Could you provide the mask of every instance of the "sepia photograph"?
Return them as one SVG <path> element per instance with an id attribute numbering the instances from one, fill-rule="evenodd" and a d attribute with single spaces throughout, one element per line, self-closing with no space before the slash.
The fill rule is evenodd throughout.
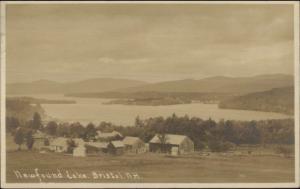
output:
<path id="1" fill-rule="evenodd" d="M 145 188 L 246 187 L 299 187 L 299 1 L 267 2 L 212 2 L 202 1 L 196 2 L 170 1 L 149 2 L 93 1 L 45 2 L 5 1 L 1 3 L 1 188 L 76 188 L 80 187 L 99 188 Z"/>

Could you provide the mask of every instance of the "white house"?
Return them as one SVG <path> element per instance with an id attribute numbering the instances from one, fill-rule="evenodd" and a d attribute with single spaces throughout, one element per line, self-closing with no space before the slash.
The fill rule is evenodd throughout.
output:
<path id="1" fill-rule="evenodd" d="M 63 137 L 59 137 L 54 139 L 53 140 L 50 144 L 50 149 L 56 152 L 66 152 L 68 147 L 68 139 Z"/>

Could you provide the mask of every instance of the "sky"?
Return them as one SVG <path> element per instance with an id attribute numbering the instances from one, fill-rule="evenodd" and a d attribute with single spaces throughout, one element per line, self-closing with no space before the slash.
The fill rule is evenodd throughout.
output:
<path id="1" fill-rule="evenodd" d="M 73 4 L 61 5 L 50 4 L 36 5 L 26 5 L 7 5 L 6 14 L 6 70 L 7 82 L 25 82 L 43 79 L 64 82 L 103 77 L 136 79 L 151 82 L 185 79 L 197 79 L 219 75 L 236 77 L 278 73 L 293 74 L 293 5 L 245 5 L 169 4 L 165 5 L 159 4 Z"/>

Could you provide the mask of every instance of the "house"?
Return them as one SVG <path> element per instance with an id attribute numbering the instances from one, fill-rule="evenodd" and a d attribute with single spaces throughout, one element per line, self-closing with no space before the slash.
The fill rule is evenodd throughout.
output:
<path id="1" fill-rule="evenodd" d="M 86 147 L 84 145 L 80 145 L 76 147 L 75 147 L 73 151 L 73 156 L 78 157 L 85 157 L 86 155 Z"/>
<path id="2" fill-rule="evenodd" d="M 102 132 L 99 130 L 98 132 L 97 130 L 96 140 L 101 141 L 106 141 L 119 140 L 123 138 L 123 135 L 120 133 L 116 131 L 108 132 Z"/>
<path id="3" fill-rule="evenodd" d="M 98 154 L 107 153 L 107 147 L 109 143 L 105 142 L 86 142 L 85 145 L 86 149 L 86 153 L 89 154 Z"/>
<path id="4" fill-rule="evenodd" d="M 107 149 L 108 153 L 115 155 L 120 155 L 124 153 L 124 143 L 121 141 L 112 141 L 108 144 Z"/>
<path id="5" fill-rule="evenodd" d="M 139 154 L 137 153 L 142 153 L 146 152 L 146 149 L 145 144 L 140 138 L 136 137 L 126 136 L 123 140 L 123 142 L 125 149 L 126 152 L 134 153 Z"/>
<path id="6" fill-rule="evenodd" d="M 50 144 L 50 149 L 56 152 L 66 152 L 68 148 L 68 141 L 69 139 L 62 137 L 57 137 L 59 138 L 55 138 Z"/>
<path id="7" fill-rule="evenodd" d="M 185 154 L 189 153 L 194 152 L 194 142 L 188 137 L 184 135 L 166 134 L 164 136 L 156 134 L 150 141 L 149 144 L 149 148 L 150 152 L 159 152 L 176 154 Z M 177 147 L 178 148 L 173 148 L 173 147 Z M 176 151 L 177 149 L 177 153 Z"/>
<path id="8" fill-rule="evenodd" d="M 33 148 L 36 149 L 40 150 L 42 148 L 46 145 L 48 138 L 46 134 L 38 130 L 35 132 L 34 132 L 32 136 L 34 141 Z"/>

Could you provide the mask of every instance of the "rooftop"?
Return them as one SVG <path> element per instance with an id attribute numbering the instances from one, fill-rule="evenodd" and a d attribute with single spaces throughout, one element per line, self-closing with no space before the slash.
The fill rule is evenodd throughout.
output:
<path id="1" fill-rule="evenodd" d="M 118 148 L 119 147 L 124 147 L 124 143 L 121 141 L 111 141 L 111 143 L 114 147 Z"/>
<path id="2" fill-rule="evenodd" d="M 168 134 L 164 135 L 166 136 L 166 143 L 169 144 L 174 144 L 178 145 L 186 138 L 188 137 L 184 135 Z M 150 141 L 149 143 L 161 143 L 159 138 L 157 133 Z"/>
<path id="3" fill-rule="evenodd" d="M 132 145 L 137 142 L 142 141 L 141 139 L 137 137 L 127 136 L 123 139 L 123 143 L 126 145 Z"/>

